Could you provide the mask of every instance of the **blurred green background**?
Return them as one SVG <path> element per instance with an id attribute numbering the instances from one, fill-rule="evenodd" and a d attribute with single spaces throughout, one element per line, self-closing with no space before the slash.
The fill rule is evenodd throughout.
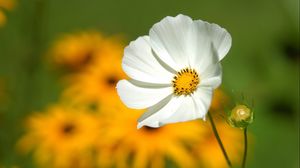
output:
<path id="1" fill-rule="evenodd" d="M 249 168 L 294 168 L 299 167 L 299 55 L 299 0 L 260 0 L 244 1 L 232 0 L 222 1 L 214 0 L 208 1 L 196 0 L 182 1 L 166 0 L 162 1 L 156 0 L 148 1 L 134 0 L 130 1 L 112 0 L 108 1 L 100 0 L 17 0 L 15 8 L 11 11 L 6 12 L 7 20 L 5 25 L 0 28 L 0 80 L 4 86 L 5 97 L 0 106 L 0 164 L 6 166 L 32 167 L 31 161 L 25 157 L 18 155 L 15 151 L 15 145 L 22 132 L 22 119 L 31 112 L 41 110 L 50 103 L 56 102 L 62 89 L 58 82 L 60 76 L 49 68 L 45 60 L 45 53 L 55 39 L 64 33 L 86 30 L 96 30 L 108 35 L 121 34 L 128 42 L 135 39 L 139 36 L 147 34 L 152 25 L 167 15 L 175 16 L 180 13 L 188 15 L 195 19 L 200 19 L 219 24 L 231 33 L 233 40 L 232 48 L 223 63 L 224 74 L 223 79 L 223 87 L 234 92 L 243 92 L 253 98 L 255 103 L 255 121 L 249 128 L 253 139 L 252 152 L 249 157 Z"/>

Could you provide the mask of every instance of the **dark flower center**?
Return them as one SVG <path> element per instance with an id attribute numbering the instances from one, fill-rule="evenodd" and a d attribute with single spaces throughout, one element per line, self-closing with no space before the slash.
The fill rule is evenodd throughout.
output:
<path id="1" fill-rule="evenodd" d="M 106 80 L 107 84 L 111 86 L 115 86 L 118 81 L 118 78 L 114 76 L 109 76 Z"/>
<path id="2" fill-rule="evenodd" d="M 92 60 L 93 59 L 93 55 L 94 55 L 93 51 L 89 51 L 91 52 L 86 53 L 85 57 L 82 59 L 80 64 L 84 66 L 88 65 Z"/>
<path id="3" fill-rule="evenodd" d="M 63 125 L 62 130 L 63 134 L 68 135 L 69 135 L 73 134 L 76 128 L 74 124 L 72 123 L 65 123 L 67 124 Z"/>

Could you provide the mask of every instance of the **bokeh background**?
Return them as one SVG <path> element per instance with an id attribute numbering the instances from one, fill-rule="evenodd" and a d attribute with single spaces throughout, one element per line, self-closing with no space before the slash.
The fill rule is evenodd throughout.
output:
<path id="1" fill-rule="evenodd" d="M 233 45 L 223 64 L 224 73 L 222 87 L 216 95 L 216 119 L 223 120 L 218 113 L 227 101 L 238 102 L 241 92 L 254 102 L 255 122 L 249 127 L 250 148 L 247 166 L 254 168 L 294 168 L 299 167 L 299 0 L 261 0 L 243 1 L 233 0 L 221 1 L 213 0 L 209 1 L 195 0 L 184 1 L 158 0 L 147 1 L 133 0 L 124 1 L 118 0 L 0 0 L 0 168 L 58 167 L 62 168 L 73 167 L 149 167 L 226 167 L 214 140 L 209 125 L 199 121 L 172 125 L 158 130 L 147 128 L 138 132 L 135 128 L 137 116 L 142 113 L 124 108 L 118 101 L 113 88 L 116 81 L 125 77 L 120 68 L 120 62 L 124 46 L 139 36 L 147 34 L 152 25 L 168 15 L 175 16 L 180 13 L 188 15 L 195 19 L 200 19 L 219 24 L 230 32 L 233 38 Z M 217 126 L 223 134 L 225 146 L 233 151 L 231 157 L 239 164 L 241 143 L 239 130 L 228 128 L 220 121 Z M 62 123 L 62 133 L 57 133 L 56 126 Z"/>

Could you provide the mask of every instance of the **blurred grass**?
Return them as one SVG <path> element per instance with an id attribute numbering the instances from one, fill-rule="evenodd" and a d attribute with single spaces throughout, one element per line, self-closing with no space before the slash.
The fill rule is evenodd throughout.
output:
<path id="1" fill-rule="evenodd" d="M 51 0 L 45 1 L 34 0 L 20 1 L 14 11 L 7 13 L 7 25 L 0 29 L 0 79 L 5 80 L 8 100 L 0 112 L 0 165 L 18 165 L 22 167 L 31 167 L 29 162 L 24 158 L 16 154 L 14 146 L 22 131 L 22 119 L 31 112 L 36 111 L 57 100 L 61 87 L 58 83 L 58 77 L 46 64 L 43 55 L 54 39 L 63 33 L 84 30 L 99 30 L 109 35 L 122 34 L 130 41 L 142 35 L 148 34 L 150 27 L 159 20 L 168 15 L 186 14 L 195 19 L 201 19 L 216 23 L 223 26 L 233 35 L 233 46 L 228 56 L 223 63 L 224 74 L 223 85 L 226 90 L 244 91 L 254 97 L 255 103 L 256 120 L 249 130 L 253 135 L 253 152 L 249 158 L 249 167 L 261 168 L 270 167 L 276 168 L 289 167 L 298 167 L 299 147 L 299 41 L 299 0 L 280 0 L 276 1 L 266 0 L 239 1 L 235 0 L 221 1 L 214 0 L 210 1 L 173 1 L 169 0 L 161 1 L 156 0 L 152 1 L 119 1 L 115 0 L 107 1 L 92 0 L 88 1 L 78 0 Z M 44 8 L 37 16 L 35 9 L 35 2 L 44 3 Z M 35 23 L 40 27 L 40 32 L 34 29 Z M 40 22 L 35 22 L 35 17 Z"/>

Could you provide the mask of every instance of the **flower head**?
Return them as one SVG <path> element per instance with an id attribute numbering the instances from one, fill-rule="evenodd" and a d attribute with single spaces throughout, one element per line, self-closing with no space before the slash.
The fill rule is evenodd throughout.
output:
<path id="1" fill-rule="evenodd" d="M 68 77 L 67 87 L 63 94 L 63 99 L 69 99 L 74 102 L 79 104 L 86 103 L 92 103 L 100 101 L 103 103 L 104 102 L 114 101 L 111 99 L 117 99 L 118 97 L 115 88 L 118 81 L 127 77 L 122 70 L 121 63 L 124 45 L 119 41 L 113 41 L 109 39 L 104 39 L 101 45 L 101 50 L 96 53 L 95 58 L 90 66 L 83 71 L 74 74 Z"/>
<path id="2" fill-rule="evenodd" d="M 200 20 L 193 21 L 189 16 L 179 15 L 175 17 L 167 17 L 154 25 L 150 30 L 149 36 L 143 36 L 132 42 L 125 49 L 122 65 L 124 71 L 132 80 L 121 80 L 117 85 L 117 90 L 121 99 L 129 108 L 140 109 L 148 108 L 148 111 L 139 118 L 138 128 L 143 126 L 156 127 L 169 123 L 181 122 L 200 118 L 204 119 L 210 106 L 213 90 L 221 84 L 221 78 L 222 74 L 220 60 L 224 58 L 231 46 L 231 35 L 224 29 L 215 24 L 211 24 Z"/>
<path id="3" fill-rule="evenodd" d="M 56 41 L 51 49 L 50 53 L 51 59 L 55 65 L 60 66 L 67 69 L 68 70 L 80 70 L 94 63 L 96 58 L 97 52 L 99 51 L 103 44 L 103 38 L 101 34 L 94 32 L 79 32 L 81 33 L 72 34 L 68 34 L 61 37 Z"/>
<path id="4" fill-rule="evenodd" d="M 245 105 L 241 105 L 239 104 L 234 107 L 229 114 L 228 119 L 229 124 L 233 127 L 241 128 L 245 128 L 250 124 L 253 122 L 253 117 L 254 119 L 253 112 L 249 107 Z"/>
<path id="5" fill-rule="evenodd" d="M 81 111 L 59 105 L 56 106 L 49 108 L 46 113 L 39 113 L 35 114 L 28 119 L 26 124 L 27 132 L 19 141 L 17 147 L 22 152 L 28 152 L 33 150 L 35 159 L 38 165 L 42 167 L 47 167 L 47 166 L 56 168 L 80 167 L 84 168 L 87 167 L 91 167 L 90 162 L 92 152 L 90 150 L 94 143 L 95 143 L 99 133 L 99 122 L 94 115 L 85 111 Z"/>
<path id="6" fill-rule="evenodd" d="M 161 168 L 165 167 L 166 163 L 165 159 L 168 158 L 171 162 L 180 167 L 196 167 L 196 160 L 190 151 L 192 144 L 196 143 L 201 139 L 203 134 L 205 131 L 201 126 L 200 122 L 194 121 L 185 123 L 168 125 L 161 128 L 144 127 L 139 130 L 136 129 L 135 121 L 141 113 L 142 115 L 143 110 L 134 110 L 126 108 L 121 102 L 116 101 L 115 104 L 103 104 L 101 107 L 101 114 L 107 116 L 101 116 L 106 119 L 104 122 L 105 128 L 102 135 L 101 140 L 98 141 L 99 145 L 99 150 L 98 161 L 99 167 L 109 167 L 113 166 L 118 167 L 123 167 L 144 168 L 148 167 L 155 168 Z"/>

